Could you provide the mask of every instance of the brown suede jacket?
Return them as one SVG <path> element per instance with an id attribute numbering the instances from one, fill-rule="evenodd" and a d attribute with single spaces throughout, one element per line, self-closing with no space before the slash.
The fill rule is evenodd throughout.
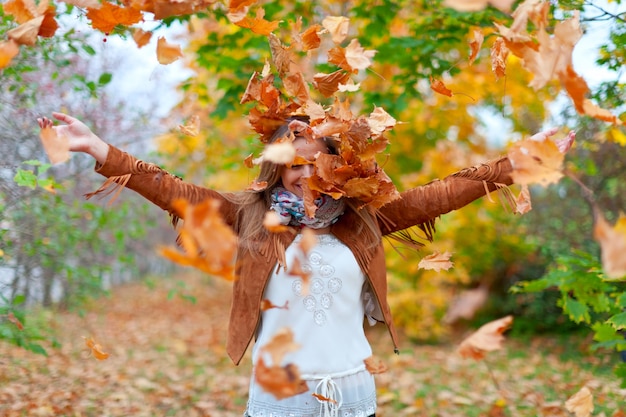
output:
<path id="1" fill-rule="evenodd" d="M 418 225 L 431 238 L 435 219 L 444 214 L 462 207 L 496 189 L 508 190 L 505 186 L 512 184 L 510 161 L 505 157 L 462 170 L 443 179 L 433 181 L 425 185 L 402 192 L 401 197 L 380 208 L 379 225 L 383 237 Z M 89 196 L 101 193 L 119 192 L 124 187 L 130 188 L 161 208 L 173 214 L 172 202 L 180 198 L 196 203 L 208 198 L 221 200 L 221 213 L 227 224 L 233 224 L 237 208 L 223 193 L 190 184 L 152 164 L 144 162 L 110 145 L 107 159 L 104 164 L 96 166 L 96 171 L 108 178 L 101 188 Z M 261 256 L 256 256 L 245 250 L 240 250 L 237 256 L 238 278 L 234 283 L 227 344 L 227 352 L 235 364 L 239 364 L 254 336 L 260 320 L 262 298 L 266 284 L 283 250 L 292 242 L 298 232 L 294 229 L 275 236 L 274 244 L 269 242 Z M 385 257 L 382 242 L 374 248 L 367 248 L 354 232 L 360 219 L 353 211 L 347 211 L 331 228 L 331 233 L 351 249 L 365 274 L 376 298 L 382 316 L 377 319 L 386 323 L 393 342 L 397 348 L 397 337 L 387 299 L 387 283 Z"/>

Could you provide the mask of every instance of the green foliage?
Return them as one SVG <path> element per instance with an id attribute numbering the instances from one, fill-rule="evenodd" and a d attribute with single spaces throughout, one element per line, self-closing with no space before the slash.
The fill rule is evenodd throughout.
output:
<path id="1" fill-rule="evenodd" d="M 135 270 L 135 261 L 132 253 L 128 251 L 129 243 L 145 237 L 145 225 L 140 222 L 129 222 L 130 204 L 120 204 L 113 210 L 91 202 L 75 201 L 68 203 L 57 192 L 63 188 L 48 172 L 49 164 L 33 161 L 25 161 L 22 168 L 18 169 L 14 179 L 18 185 L 33 190 L 15 201 L 8 201 L 0 194 L 0 206 L 4 208 L 0 216 L 3 226 L 0 230 L 0 245 L 3 249 L 0 266 L 14 273 L 0 288 L 0 317 L 6 317 L 11 311 L 26 327 L 20 331 L 14 324 L 3 319 L 0 323 L 0 339 L 39 353 L 46 353 L 38 342 L 51 340 L 35 326 L 26 325 L 35 303 L 51 306 L 57 304 L 62 307 L 81 311 L 85 302 L 108 293 L 107 289 L 120 273 Z M 133 207 L 135 215 L 146 206 Z"/>
<path id="2" fill-rule="evenodd" d="M 594 334 L 595 343 L 592 349 L 605 349 L 626 350 L 626 341 L 620 331 L 626 328 L 626 282 L 604 281 L 601 266 L 597 258 L 591 254 L 576 250 L 569 254 L 563 254 L 557 257 L 556 261 L 541 278 L 533 281 L 523 281 L 512 287 L 512 291 L 525 293 L 542 292 L 555 288 L 561 296 L 557 303 L 567 317 L 575 323 L 583 323 L 591 328 Z"/>

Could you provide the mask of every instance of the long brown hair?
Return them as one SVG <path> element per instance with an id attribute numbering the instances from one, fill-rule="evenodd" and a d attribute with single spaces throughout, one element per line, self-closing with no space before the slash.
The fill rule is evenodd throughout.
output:
<path id="1" fill-rule="evenodd" d="M 264 216 L 271 206 L 271 196 L 275 187 L 281 184 L 282 170 L 286 167 L 264 159 L 261 163 L 256 182 L 260 184 L 264 182 L 268 185 L 261 190 L 249 190 L 231 195 L 239 207 L 233 227 L 239 237 L 239 243 L 241 247 L 254 252 L 253 248 L 260 242 L 264 241 L 270 237 L 270 233 L 263 225 Z M 346 198 L 346 209 L 354 212 L 363 221 L 356 228 L 354 232 L 360 235 L 368 248 L 378 245 L 381 239 L 381 233 L 377 224 L 375 210 L 371 210 L 366 207 L 362 208 L 362 202 Z M 293 134 L 289 127 L 289 122 L 293 120 L 308 121 L 308 119 L 299 117 L 286 120 L 285 124 L 280 126 L 268 141 L 268 145 L 280 139 Z M 330 154 L 338 154 L 338 145 L 334 138 L 324 136 L 323 140 Z"/>

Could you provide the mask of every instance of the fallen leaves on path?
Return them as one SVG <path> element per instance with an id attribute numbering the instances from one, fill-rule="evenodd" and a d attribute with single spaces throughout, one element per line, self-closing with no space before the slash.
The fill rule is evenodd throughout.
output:
<path id="1" fill-rule="evenodd" d="M 246 356 L 239 367 L 234 366 L 225 352 L 226 332 L 230 298 L 230 283 L 216 278 L 185 276 L 156 282 L 151 285 L 136 283 L 116 288 L 111 296 L 97 301 L 84 309 L 83 314 L 55 313 L 50 325 L 57 332 L 62 348 L 47 347 L 50 356 L 46 357 L 0 342 L 0 416 L 92 416 L 149 417 L 153 416 L 216 417 L 241 416 L 245 408 L 250 374 L 250 357 Z M 575 338 L 563 343 L 550 338 L 535 338 L 526 342 L 509 338 L 504 348 L 489 354 L 490 373 L 482 361 L 465 360 L 455 352 L 456 343 L 436 345 L 415 345 L 406 340 L 401 340 L 399 356 L 394 353 L 386 330 L 382 325 L 367 329 L 378 362 L 387 366 L 386 372 L 375 374 L 379 398 L 378 417 L 413 416 L 490 416 L 499 410 L 520 417 L 554 416 L 571 417 L 565 407 L 566 401 L 586 385 L 593 393 L 595 406 L 594 415 L 619 416 L 618 410 L 626 397 L 626 390 L 620 389 L 610 369 L 616 358 L 601 354 L 581 354 L 581 339 Z M 111 356 L 105 361 L 95 360 L 85 348 L 84 335 L 93 335 Z M 501 389 L 495 388 L 492 377 L 497 380 Z M 196 298 L 196 303 L 188 301 L 190 295 Z"/>

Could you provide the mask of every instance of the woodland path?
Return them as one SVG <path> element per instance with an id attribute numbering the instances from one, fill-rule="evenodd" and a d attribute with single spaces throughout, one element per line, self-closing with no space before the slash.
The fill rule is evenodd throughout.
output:
<path id="1" fill-rule="evenodd" d="M 240 416 L 245 406 L 250 368 L 248 356 L 238 368 L 232 364 L 225 351 L 226 328 L 230 298 L 230 283 L 189 276 L 175 281 L 155 280 L 153 284 L 135 283 L 116 288 L 111 296 L 94 301 L 81 313 L 60 313 L 46 319 L 55 329 L 61 348 L 47 347 L 49 357 L 44 357 L 4 343 L 0 343 L 0 416 L 205 416 L 220 417 Z M 403 339 L 400 355 L 395 355 L 382 325 L 368 330 L 376 356 L 388 365 L 389 371 L 376 376 L 379 393 L 379 416 L 491 416 L 573 416 L 565 411 L 564 402 L 585 384 L 593 391 L 595 408 L 594 416 L 626 417 L 626 390 L 621 389 L 610 369 L 615 358 L 585 353 L 589 344 L 579 338 L 569 344 L 546 338 L 535 338 L 530 341 L 507 340 L 504 350 L 490 353 L 485 363 L 464 359 L 455 353 L 455 343 L 439 345 L 415 345 Z M 93 337 L 111 357 L 103 361 L 95 360 L 82 337 Z M 195 304 L 183 295 L 196 297 Z"/>

